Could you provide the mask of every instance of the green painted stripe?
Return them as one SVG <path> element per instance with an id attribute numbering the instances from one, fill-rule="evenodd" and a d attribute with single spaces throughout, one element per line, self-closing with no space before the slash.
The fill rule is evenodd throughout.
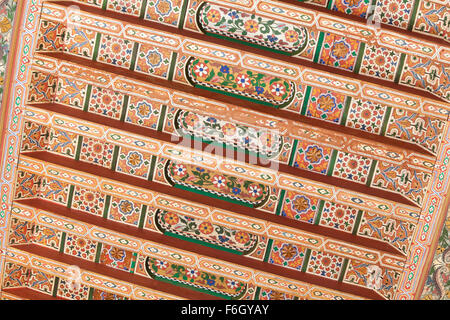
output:
<path id="1" fill-rule="evenodd" d="M 361 43 L 358 52 L 357 59 L 355 65 L 354 72 L 355 74 L 359 74 L 360 69 L 363 57 L 364 57 L 364 53 L 366 44 L 365 43 Z"/>
<path id="2" fill-rule="evenodd" d="M 321 31 L 319 34 L 319 36 L 315 53 L 314 57 L 313 62 L 318 63 L 320 56 L 321 51 L 321 47 L 322 47 L 325 35 L 325 33 Z"/>
<path id="3" fill-rule="evenodd" d="M 104 0 L 103 4 L 102 5 L 102 9 L 105 10 L 107 9 L 107 6 L 108 0 Z"/>
<path id="4" fill-rule="evenodd" d="M 345 258 L 340 274 L 338 280 L 338 282 L 342 282 L 344 278 L 346 271 L 349 261 L 349 259 L 347 258 Z"/>
<path id="5" fill-rule="evenodd" d="M 228 252 L 239 255 L 243 255 L 243 253 L 239 251 L 228 248 L 222 247 L 221 246 L 204 241 L 183 236 L 175 233 L 168 232 L 164 232 L 164 235 L 166 235 L 182 240 L 194 243 L 213 248 L 219 250 Z"/>
<path id="6" fill-rule="evenodd" d="M 111 196 L 109 195 L 106 196 L 106 197 L 104 209 L 102 217 L 106 219 L 108 218 L 108 214 L 110 209 L 111 200 Z"/>
<path id="7" fill-rule="evenodd" d="M 130 269 L 130 273 L 133 274 L 134 274 L 134 270 L 136 266 L 137 254 L 138 253 L 134 253 L 132 254 L 134 258 L 131 263 Z"/>
<path id="8" fill-rule="evenodd" d="M 130 97 L 127 94 L 126 96 L 125 94 L 123 103 L 122 108 L 122 113 L 121 111 L 120 121 L 123 122 L 124 122 L 126 117 L 127 111 L 129 100 Z"/>
<path id="9" fill-rule="evenodd" d="M 177 188 L 195 193 L 207 196 L 211 198 L 222 200 L 241 205 L 243 206 L 252 208 L 253 206 L 252 204 L 238 200 L 233 199 L 216 195 L 211 193 L 192 188 L 177 184 L 173 187 Z"/>
<path id="10" fill-rule="evenodd" d="M 351 96 L 347 96 L 345 102 L 344 109 L 340 123 L 340 124 L 345 126 L 347 120 L 350 107 L 352 99 L 352 97 Z"/>
<path id="11" fill-rule="evenodd" d="M 111 168 L 111 169 L 115 171 L 116 170 L 116 166 L 118 161 L 119 152 L 120 148 L 119 146 L 115 146 L 114 148 L 112 161 Z"/>
<path id="12" fill-rule="evenodd" d="M 154 172 L 156 164 L 157 158 L 158 157 L 153 155 L 151 159 L 151 162 L 147 179 L 150 181 L 154 180 L 153 179 Z"/>
<path id="13" fill-rule="evenodd" d="M 136 65 L 137 57 L 139 50 L 139 43 L 137 42 L 135 42 L 133 47 L 133 51 L 131 61 L 129 70 L 134 71 Z"/>
<path id="14" fill-rule="evenodd" d="M 188 3 L 189 3 L 189 0 L 184 0 L 182 7 L 182 9 L 180 15 L 178 26 L 179 29 L 183 29 L 184 27 L 184 23 L 186 15 Z"/>
<path id="15" fill-rule="evenodd" d="M 403 69 L 406 57 L 406 55 L 405 53 L 401 53 L 401 54 L 398 66 L 396 72 L 394 80 L 394 83 L 399 83 Z"/>
<path id="16" fill-rule="evenodd" d="M 392 107 L 387 107 L 384 117 L 382 127 L 380 133 L 380 135 L 384 136 L 386 132 L 389 121 L 392 111 Z"/>
<path id="17" fill-rule="evenodd" d="M 165 120 L 166 116 L 167 108 L 169 108 L 165 105 L 162 105 L 160 112 L 160 116 L 158 122 L 157 130 L 159 131 L 163 131 L 164 124 L 166 119 Z"/>
<path id="18" fill-rule="evenodd" d="M 59 277 L 55 277 L 55 280 L 53 286 L 52 292 L 52 296 L 55 297 L 57 296 L 58 288 L 60 280 L 60 278 Z"/>
<path id="19" fill-rule="evenodd" d="M 288 164 L 290 166 L 292 166 L 295 159 L 295 156 L 297 152 L 298 141 L 299 140 L 295 139 L 293 145 L 291 153 Z"/>
<path id="20" fill-rule="evenodd" d="M 93 300 L 93 296 L 94 288 L 92 287 L 89 288 L 88 300 Z"/>
<path id="21" fill-rule="evenodd" d="M 363 211 L 361 210 L 359 210 L 357 216 L 354 227 L 352 233 L 354 235 L 356 235 L 360 224 L 361 222 Z"/>
<path id="22" fill-rule="evenodd" d="M 326 8 L 330 10 L 332 10 L 332 5 L 334 1 L 332 0 L 328 0 L 328 2 Z"/>
<path id="23" fill-rule="evenodd" d="M 172 81 L 175 68 L 177 60 L 177 52 L 172 52 L 170 65 L 169 69 L 168 80 L 171 81 Z"/>
<path id="24" fill-rule="evenodd" d="M 378 161 L 377 160 L 373 160 L 371 164 L 371 165 L 368 176 L 366 184 L 366 186 L 370 186 L 372 182 L 376 166 Z"/>
<path id="25" fill-rule="evenodd" d="M 306 252 L 304 260 L 301 271 L 304 272 L 306 272 L 308 263 L 309 263 L 309 261 L 311 253 L 311 249 L 308 248 Z"/>
<path id="26" fill-rule="evenodd" d="M 74 185 L 70 185 L 69 190 L 67 206 L 69 208 L 71 208 L 72 204 L 74 191 L 75 187 Z"/>
<path id="27" fill-rule="evenodd" d="M 329 166 L 327 172 L 326 176 L 332 176 L 336 160 L 338 152 L 337 150 L 333 149 L 331 158 Z"/>
<path id="28" fill-rule="evenodd" d="M 101 33 L 97 33 L 95 42 L 93 55 L 92 59 L 93 61 L 97 61 L 99 50 L 100 45 L 101 41 Z"/>
<path id="29" fill-rule="evenodd" d="M 407 30 L 411 31 L 413 29 L 416 19 L 417 16 L 420 3 L 421 0 L 415 0 L 413 5 L 412 12 L 409 19 L 408 24 Z"/>
<path id="30" fill-rule="evenodd" d="M 271 252 L 273 244 L 273 239 L 269 239 L 266 249 L 266 250 L 263 260 L 264 262 L 268 262 L 268 261 L 270 257 Z"/>
<path id="31" fill-rule="evenodd" d="M 277 205 L 276 211 L 275 213 L 276 215 L 280 215 L 281 213 L 282 208 L 283 204 L 286 191 L 287 190 L 281 190 L 278 204 Z"/>
<path id="32" fill-rule="evenodd" d="M 100 259 L 100 257 L 102 249 L 102 243 L 99 242 L 97 245 L 96 253 L 94 262 L 97 263 L 99 263 Z"/>
<path id="33" fill-rule="evenodd" d="M 64 251 L 65 244 L 66 240 L 66 234 L 64 231 L 61 236 L 61 240 L 59 250 L 60 253 L 63 253 Z"/>
<path id="34" fill-rule="evenodd" d="M 254 299 L 255 300 L 259 300 L 260 293 L 261 289 L 261 287 L 257 287 L 255 292 Z"/>
<path id="35" fill-rule="evenodd" d="M 312 87 L 311 86 L 307 86 L 307 87 L 304 98 L 301 110 L 301 115 L 305 116 L 307 111 L 308 106 L 311 93 L 312 89 Z"/>
<path id="36" fill-rule="evenodd" d="M 141 19 L 145 19 L 146 17 L 147 6 L 148 0 L 143 0 L 142 3 L 142 4 L 139 17 Z"/>
<path id="37" fill-rule="evenodd" d="M 75 156 L 75 160 L 77 160 L 78 161 L 80 157 L 82 147 L 83 137 L 84 136 L 79 135 L 76 149 Z"/>
<path id="38" fill-rule="evenodd" d="M 91 96 L 92 89 L 92 85 L 89 84 L 87 87 L 87 89 L 85 99 L 83 110 L 83 111 L 87 112 L 88 110 L 89 105 Z"/>
<path id="39" fill-rule="evenodd" d="M 325 201 L 324 200 L 320 200 L 319 202 L 319 206 L 316 217 L 314 223 L 314 225 L 319 225 L 319 224 L 321 217 Z"/>
<path id="40" fill-rule="evenodd" d="M 143 229 L 145 221 L 147 215 L 147 211 L 148 209 L 147 205 L 143 205 L 141 211 L 141 213 L 138 226 L 139 229 Z"/>

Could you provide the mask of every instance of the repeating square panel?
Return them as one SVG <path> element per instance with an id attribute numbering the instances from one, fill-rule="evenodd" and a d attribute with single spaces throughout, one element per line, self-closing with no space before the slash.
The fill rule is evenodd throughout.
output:
<path id="1" fill-rule="evenodd" d="M 335 255 L 314 250 L 311 250 L 311 252 L 306 272 L 312 274 L 335 280 L 337 280 L 341 271 L 344 262 L 344 258 Z"/>
<path id="2" fill-rule="evenodd" d="M 61 244 L 62 232 L 55 229 L 49 228 L 45 226 L 36 225 L 34 234 L 33 239 L 33 243 L 44 246 L 48 248 L 50 248 L 54 250 L 59 250 Z"/>
<path id="3" fill-rule="evenodd" d="M 133 16 L 139 16 L 142 5 L 142 0 L 109 0 L 107 4 L 107 10 L 109 10 Z"/>
<path id="4" fill-rule="evenodd" d="M 360 17 L 365 18 L 371 1 L 369 0 L 334 0 L 332 10 L 337 11 L 352 15 L 355 15 Z"/>
<path id="5" fill-rule="evenodd" d="M 157 129 L 158 122 L 161 111 L 162 104 L 157 102 L 152 101 L 135 96 L 131 96 L 129 102 L 127 110 L 127 114 L 124 121 L 153 129 Z"/>
<path id="6" fill-rule="evenodd" d="M 78 235 L 67 234 L 64 249 L 64 253 L 90 261 L 94 261 L 96 253 L 97 247 L 97 242 L 77 236 Z"/>
<path id="7" fill-rule="evenodd" d="M 359 41 L 351 39 L 345 36 L 341 36 L 328 33 L 326 33 L 324 39 L 320 56 L 319 63 L 322 64 L 344 69 L 353 70 L 355 66 L 359 48 Z"/>
<path id="8" fill-rule="evenodd" d="M 356 182 L 365 184 L 367 182 L 370 169 L 372 163 L 371 159 L 361 156 L 339 151 L 336 160 L 333 172 L 333 176 Z"/>
<path id="9" fill-rule="evenodd" d="M 135 176 L 143 178 L 147 178 L 149 173 L 150 165 L 151 155 L 146 153 L 141 152 L 138 150 L 122 147 L 121 147 L 118 158 L 118 162 L 117 164 L 116 171 Z"/>
<path id="10" fill-rule="evenodd" d="M 374 45 L 366 45 L 359 73 L 379 78 L 393 81 L 399 64 L 401 53 L 382 47 Z"/>
<path id="11" fill-rule="evenodd" d="M 93 87 L 90 98 L 88 109 L 88 111 L 99 114 L 115 119 L 120 119 L 125 97 L 125 95 L 121 93 L 108 89 L 96 87 Z"/>
<path id="12" fill-rule="evenodd" d="M 107 265 L 114 268 L 130 272 L 132 264 L 134 265 L 136 259 L 135 255 L 131 252 L 120 248 L 114 247 L 110 245 L 103 244 L 100 256 L 100 263 Z"/>
<path id="13" fill-rule="evenodd" d="M 149 74 L 163 78 L 167 78 L 170 64 L 172 51 L 168 49 L 157 47 L 153 45 L 141 44 L 138 51 L 136 65 L 135 70 L 147 74 Z"/>
<path id="14" fill-rule="evenodd" d="M 392 25 L 398 27 L 402 29 L 406 29 L 412 12 L 412 8 L 414 1 L 404 0 L 377 0 L 375 12 L 375 15 L 381 19 L 381 23 Z"/>
<path id="15" fill-rule="evenodd" d="M 114 150 L 114 146 L 112 144 L 88 137 L 83 137 L 83 140 L 81 146 L 80 156 L 80 160 L 83 161 L 109 168 L 111 167 Z"/>
<path id="16" fill-rule="evenodd" d="M 303 264 L 307 249 L 294 244 L 286 243 L 276 240 L 273 243 L 269 260 L 269 263 L 275 264 L 294 269 L 301 270 Z"/>
<path id="17" fill-rule="evenodd" d="M 180 17 L 181 9 L 182 5 L 184 1 L 182 0 L 150 0 L 147 4 L 145 19 L 148 20 L 156 21 L 161 23 L 168 24 L 173 26 L 177 26 Z"/>
<path id="18" fill-rule="evenodd" d="M 131 63 L 134 44 L 132 41 L 124 39 L 109 35 L 102 35 L 98 54 L 97 61 L 129 69 Z"/>
<path id="19" fill-rule="evenodd" d="M 142 208 L 142 204 L 138 204 L 126 199 L 120 199 L 112 196 L 108 215 L 109 219 L 125 223 L 136 226 L 138 225 L 139 220 Z"/>
<path id="20" fill-rule="evenodd" d="M 75 186 L 72 203 L 72 208 L 78 210 L 85 211 L 85 212 L 97 215 L 103 215 L 104 208 L 105 204 L 105 200 L 106 196 L 102 193 L 90 190 L 79 186 Z"/>
<path id="21" fill-rule="evenodd" d="M 287 191 L 285 197 L 283 201 L 283 206 L 280 215 L 286 217 L 297 220 L 313 223 L 317 213 L 319 205 L 319 199 L 291 191 Z"/>
<path id="22" fill-rule="evenodd" d="M 71 288 L 70 289 L 68 280 L 61 278 L 60 279 L 57 292 L 57 296 L 60 297 L 72 300 L 87 300 L 89 296 L 89 287 L 85 285 L 81 284 L 80 284 L 78 288 Z"/>
<path id="23" fill-rule="evenodd" d="M 293 166 L 295 167 L 317 172 L 322 174 L 326 174 L 330 160 L 332 152 L 332 148 L 320 146 L 316 144 L 310 143 L 303 141 L 299 141 Z"/>
<path id="24" fill-rule="evenodd" d="M 326 89 L 314 88 L 311 90 L 311 94 L 307 108 L 306 115 L 310 117 L 318 118 L 319 119 L 336 123 L 339 123 L 344 110 L 346 96 Z"/>
<path id="25" fill-rule="evenodd" d="M 319 224 L 320 225 L 339 230 L 351 233 L 353 229 L 358 214 L 358 210 L 344 205 L 338 204 L 333 203 L 325 200 Z"/>
<path id="26" fill-rule="evenodd" d="M 380 135 L 383 123 L 383 122 L 387 109 L 387 107 L 374 103 L 370 101 L 358 99 L 352 99 L 352 101 L 348 113 L 347 117 L 346 126 Z"/>

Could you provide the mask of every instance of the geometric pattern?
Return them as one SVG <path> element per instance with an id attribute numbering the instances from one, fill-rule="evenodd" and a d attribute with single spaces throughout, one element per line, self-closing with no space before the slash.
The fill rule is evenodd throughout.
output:
<path id="1" fill-rule="evenodd" d="M 298 246 L 293 244 L 288 243 L 284 243 L 280 241 L 274 241 L 272 246 L 272 250 L 271 255 L 269 259 L 269 263 L 275 264 L 294 269 L 301 270 L 303 264 L 307 249 Z"/>
<path id="2" fill-rule="evenodd" d="M 317 88 L 313 88 L 311 92 L 311 96 L 307 107 L 306 116 L 312 117 L 331 122 L 339 123 L 344 110 L 346 96 L 342 94 L 328 90 L 324 89 Z"/>
<path id="3" fill-rule="evenodd" d="M 336 255 L 322 252 L 314 250 L 311 250 L 311 253 L 306 271 L 308 273 L 316 275 L 335 280 L 337 280 L 341 271 L 344 262 L 344 258 Z"/>
<path id="4" fill-rule="evenodd" d="M 360 69 L 359 73 L 375 77 L 393 81 L 396 73 L 400 58 L 400 53 L 383 47 L 372 45 L 366 45 L 363 58 Z"/>
<path id="5" fill-rule="evenodd" d="M 298 146 L 298 150 L 295 157 L 293 166 L 299 168 L 308 170 L 318 172 L 322 174 L 326 174 L 331 157 L 332 149 L 328 147 L 322 147 L 318 145 L 309 143 L 305 141 L 299 141 Z"/>
<path id="6" fill-rule="evenodd" d="M 338 204 L 333 203 L 329 201 L 325 201 L 323 207 L 319 224 L 320 225 L 340 230 L 351 233 L 357 218 L 358 210 L 344 205 Z"/>
<path id="7" fill-rule="evenodd" d="M 72 209 L 80 210 L 95 215 L 102 216 L 103 214 L 105 203 L 105 198 L 104 194 L 81 187 L 75 186 L 72 204 Z"/>
<path id="8" fill-rule="evenodd" d="M 333 172 L 333 176 L 336 177 L 364 184 L 368 181 L 369 171 L 373 160 L 369 158 L 357 155 L 344 152 L 338 151 L 336 161 Z"/>
<path id="9" fill-rule="evenodd" d="M 348 38 L 344 36 L 340 36 L 329 33 L 326 32 L 320 58 L 318 62 L 322 64 L 353 71 L 358 53 L 359 45 L 359 41 Z"/>
<path id="10" fill-rule="evenodd" d="M 386 113 L 387 108 L 379 104 L 375 104 L 370 101 L 366 101 L 359 99 L 352 99 L 348 113 L 346 124 L 347 127 L 351 127 L 376 134 L 380 134 L 381 132 L 384 117 Z"/>
<path id="11" fill-rule="evenodd" d="M 283 202 L 284 204 L 281 211 L 281 216 L 310 223 L 314 223 L 315 218 L 318 210 L 319 205 L 319 199 L 290 191 L 287 191 Z"/>
<path id="12" fill-rule="evenodd" d="M 83 161 L 88 162 L 92 164 L 99 165 L 110 169 L 112 162 L 112 158 L 114 149 L 114 145 L 109 143 L 100 141 L 89 137 L 83 137 L 80 155 L 80 160 Z"/>
<path id="13" fill-rule="evenodd" d="M 97 247 L 97 243 L 88 239 L 83 238 L 76 235 L 67 234 L 64 249 L 64 253 L 87 260 L 94 261 L 95 259 Z"/>

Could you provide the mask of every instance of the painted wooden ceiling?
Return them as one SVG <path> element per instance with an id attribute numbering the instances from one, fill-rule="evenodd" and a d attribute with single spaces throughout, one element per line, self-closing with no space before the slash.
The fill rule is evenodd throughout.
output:
<path id="1" fill-rule="evenodd" d="M 98 0 L 54 1 L 26 0 L 18 6 L 13 58 L 9 71 L 8 95 L 3 102 L 2 212 L 0 219 L 2 294 L 4 298 L 78 299 L 417 299 L 421 293 L 448 205 L 450 144 L 449 117 L 450 88 L 449 4 L 439 0 L 336 0 L 301 1 L 212 0 Z"/>

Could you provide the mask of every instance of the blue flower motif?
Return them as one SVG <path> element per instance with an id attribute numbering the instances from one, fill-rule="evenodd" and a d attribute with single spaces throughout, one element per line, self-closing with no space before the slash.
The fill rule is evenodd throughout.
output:
<path id="1" fill-rule="evenodd" d="M 207 279 L 207 284 L 211 286 L 213 286 L 215 284 L 215 280 L 209 279 Z"/>
<path id="2" fill-rule="evenodd" d="M 206 170 L 204 168 L 198 167 L 195 169 L 200 172 L 204 172 Z"/>
<path id="3" fill-rule="evenodd" d="M 226 242 L 230 239 L 228 237 L 222 236 L 218 236 L 218 239 L 223 243 L 224 242 Z"/>
<path id="4" fill-rule="evenodd" d="M 257 86 L 255 87 L 257 94 L 262 94 L 264 92 L 264 88 Z"/>
<path id="5" fill-rule="evenodd" d="M 208 117 L 207 120 L 207 122 L 216 123 L 217 123 L 217 119 L 213 117 Z"/>
<path id="6" fill-rule="evenodd" d="M 275 42 L 279 39 L 277 37 L 273 35 L 270 35 L 266 38 L 271 42 Z"/>
<path id="7" fill-rule="evenodd" d="M 236 187 L 235 186 L 232 190 L 233 194 L 237 195 L 241 193 L 241 189 Z"/>
<path id="8" fill-rule="evenodd" d="M 229 71 L 229 67 L 225 65 L 223 65 L 222 67 L 221 65 L 220 72 L 224 73 L 228 73 L 227 74 L 231 71 Z"/>
<path id="9" fill-rule="evenodd" d="M 229 16 L 233 19 L 235 19 L 239 18 L 239 16 L 237 12 L 238 11 L 232 11 L 227 15 Z"/>

